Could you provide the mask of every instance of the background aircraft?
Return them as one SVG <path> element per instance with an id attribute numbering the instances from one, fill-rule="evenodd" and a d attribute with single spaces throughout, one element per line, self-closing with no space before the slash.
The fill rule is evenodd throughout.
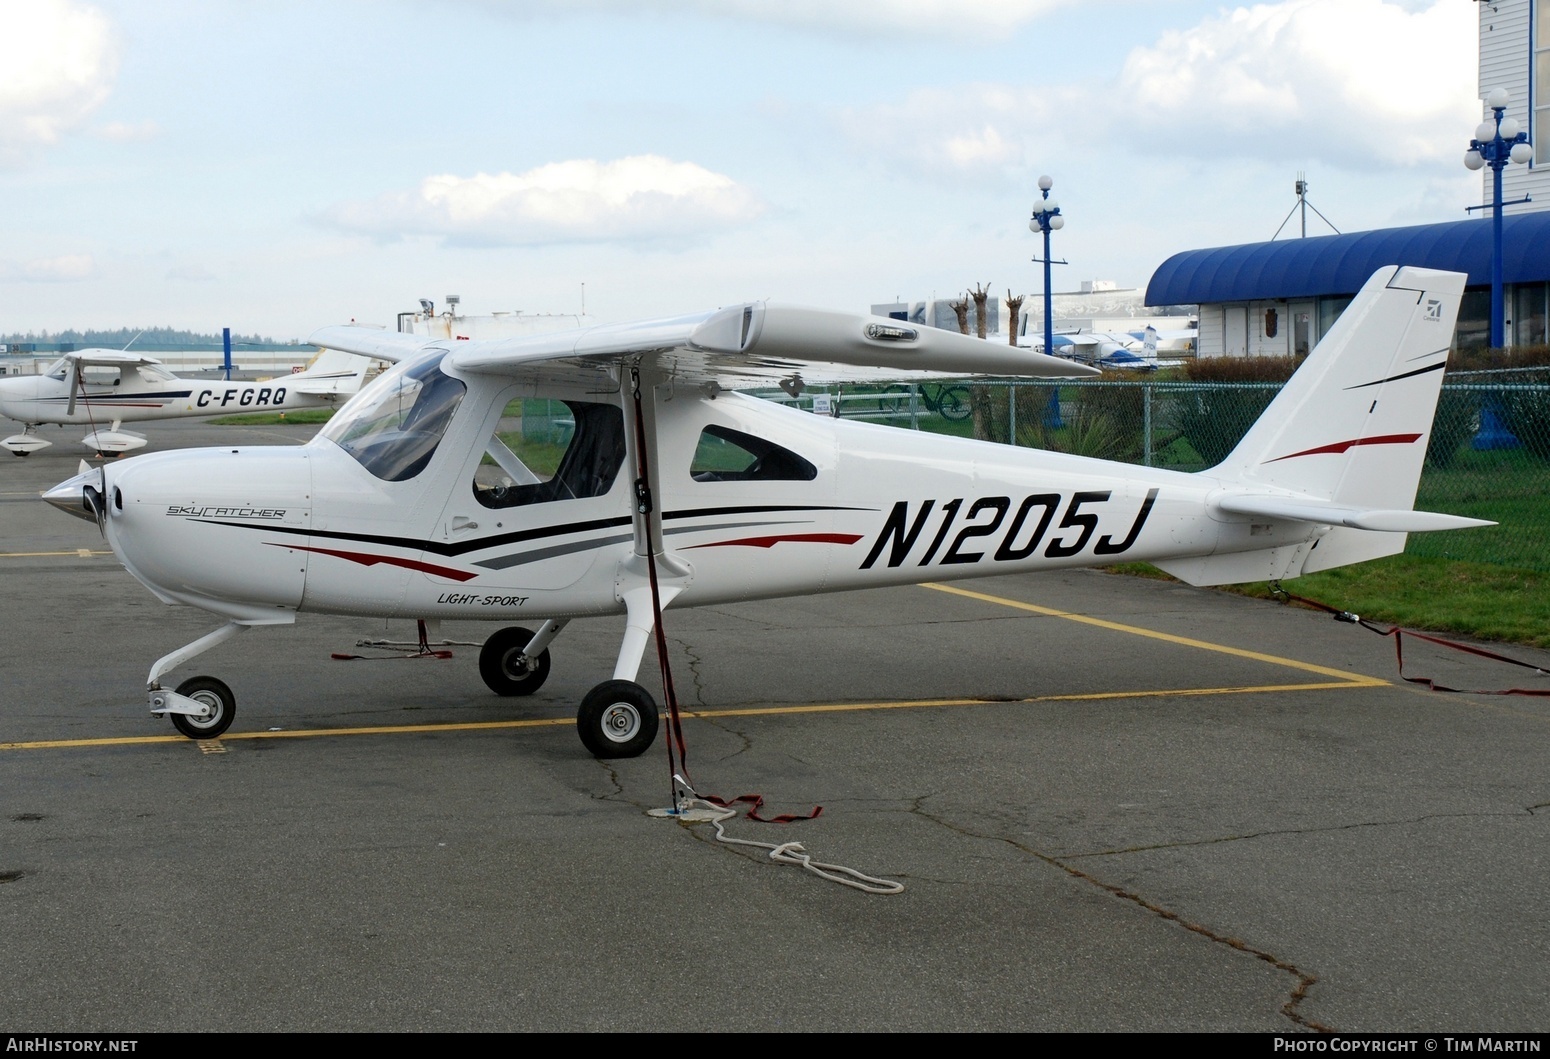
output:
<path id="1" fill-rule="evenodd" d="M 64 354 L 40 375 L 0 378 L 0 414 L 24 424 L 23 432 L 0 441 L 0 445 L 20 457 L 53 444 L 34 433 L 39 424 L 81 424 L 91 428 L 81 443 L 99 454 L 115 456 L 145 446 L 145 436 L 119 428 L 125 422 L 263 411 L 280 411 L 332 405 L 359 391 L 371 360 L 338 351 L 322 351 L 304 371 L 261 382 L 178 378 L 155 358 L 125 351 L 90 349 Z"/>
<path id="2" fill-rule="evenodd" d="M 497 695 L 529 695 L 547 680 L 553 640 L 576 617 L 622 615 L 625 627 L 611 677 L 583 696 L 576 717 L 582 742 L 597 757 L 637 756 L 656 738 L 658 703 L 635 679 L 653 633 L 665 675 L 670 674 L 661 614 L 666 608 L 1144 560 L 1196 585 L 1283 579 L 1402 551 L 1407 532 L 1490 525 L 1479 520 L 1412 510 L 1464 275 L 1391 266 L 1378 271 L 1230 455 L 1213 469 L 1193 474 L 912 431 L 806 413 L 732 391 L 742 387 L 922 377 L 1094 375 L 1073 362 L 908 322 L 754 303 L 683 317 L 512 339 L 459 342 L 352 327 L 324 328 L 314 343 L 399 362 L 359 394 L 306 446 L 171 451 L 89 470 L 47 492 L 46 501 L 98 524 L 123 566 L 166 603 L 197 606 L 222 617 L 224 625 L 155 662 L 147 679 L 151 709 L 192 737 L 216 737 L 231 723 L 236 699 L 224 681 L 202 675 L 165 689 L 162 676 L 248 627 L 292 623 L 301 611 L 422 619 L 475 619 L 502 623 L 480 650 L 480 676 Z M 537 396 L 565 402 L 574 425 L 563 452 L 528 450 L 500 425 L 512 401 Z"/>

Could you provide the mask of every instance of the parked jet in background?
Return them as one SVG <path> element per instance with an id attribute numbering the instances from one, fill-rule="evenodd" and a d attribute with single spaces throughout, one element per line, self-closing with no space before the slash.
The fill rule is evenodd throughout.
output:
<path id="1" fill-rule="evenodd" d="M 186 379 L 174 375 L 155 358 L 125 351 L 90 349 L 64 354 L 41 375 L 0 378 L 0 414 L 24 424 L 23 432 L 0 441 L 0 446 L 21 457 L 53 444 L 34 433 L 39 424 L 80 424 L 92 428 L 81 443 L 98 454 L 115 456 L 145 446 L 145 436 L 119 428 L 125 422 L 263 411 L 280 411 L 336 405 L 359 390 L 372 360 L 331 350 L 319 354 L 305 371 L 261 382 Z"/>

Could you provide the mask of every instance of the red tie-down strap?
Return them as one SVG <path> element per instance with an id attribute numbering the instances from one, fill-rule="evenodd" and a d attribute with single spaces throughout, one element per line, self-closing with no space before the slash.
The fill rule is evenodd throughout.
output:
<path id="1" fill-rule="evenodd" d="M 728 800 L 713 795 L 697 794 L 695 796 L 718 807 L 731 809 L 740 804 L 746 804 L 752 807 L 745 814 L 746 819 L 759 822 L 778 823 L 787 823 L 818 818 L 823 812 L 823 806 L 816 806 L 809 814 L 782 814 L 768 818 L 759 815 L 759 810 L 764 806 L 764 797 L 758 794 L 747 794 Z"/>
<path id="2" fill-rule="evenodd" d="M 1420 641 L 1528 669 L 1539 675 L 1550 675 L 1545 669 L 1534 664 L 1481 648 L 1394 626 L 1385 629 L 1349 611 L 1342 611 L 1321 602 L 1292 594 L 1281 588 L 1277 582 L 1271 582 L 1271 588 L 1275 598 L 1284 602 L 1296 602 L 1333 615 L 1335 620 L 1357 625 L 1382 636 L 1394 638 L 1399 675 L 1407 682 L 1420 685 L 1434 691 L 1478 695 L 1518 695 L 1550 697 L 1550 689 L 1514 688 L 1499 690 L 1463 689 L 1443 685 L 1430 678 L 1406 676 L 1404 672 L 1403 637 L 1409 636 Z"/>

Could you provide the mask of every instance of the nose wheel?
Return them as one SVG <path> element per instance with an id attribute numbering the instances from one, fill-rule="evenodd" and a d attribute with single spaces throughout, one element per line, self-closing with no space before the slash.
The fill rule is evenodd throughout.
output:
<path id="1" fill-rule="evenodd" d="M 597 758 L 610 759 L 640 756 L 653 744 L 659 725 L 658 707 L 652 696 L 642 687 L 632 681 L 615 679 L 605 682 L 593 688 L 582 700 L 577 715 L 578 733 L 584 745 Z"/>
<path id="2" fill-rule="evenodd" d="M 176 694 L 191 700 L 202 708 L 202 715 L 174 712 L 168 714 L 175 728 L 190 739 L 213 739 L 225 732 L 234 719 L 235 699 L 229 687 L 219 679 L 202 676 L 186 680 L 177 687 Z"/>

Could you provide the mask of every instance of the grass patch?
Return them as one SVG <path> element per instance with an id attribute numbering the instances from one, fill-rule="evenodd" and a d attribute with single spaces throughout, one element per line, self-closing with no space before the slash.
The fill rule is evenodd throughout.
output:
<path id="1" fill-rule="evenodd" d="M 335 408 L 311 408 L 281 413 L 273 412 L 262 412 L 218 417 L 207 421 L 214 425 L 242 425 L 317 424 L 325 423 L 333 416 Z"/>
<path id="2" fill-rule="evenodd" d="M 1363 619 L 1420 630 L 1457 634 L 1483 640 L 1550 648 L 1550 573 L 1490 564 L 1457 561 L 1424 556 L 1398 555 L 1304 576 L 1283 583 L 1291 593 L 1359 614 Z M 1145 563 L 1128 563 L 1105 568 L 1113 572 L 1172 580 L 1169 576 Z M 1266 582 L 1222 587 L 1226 591 L 1257 598 L 1272 598 Z"/>

